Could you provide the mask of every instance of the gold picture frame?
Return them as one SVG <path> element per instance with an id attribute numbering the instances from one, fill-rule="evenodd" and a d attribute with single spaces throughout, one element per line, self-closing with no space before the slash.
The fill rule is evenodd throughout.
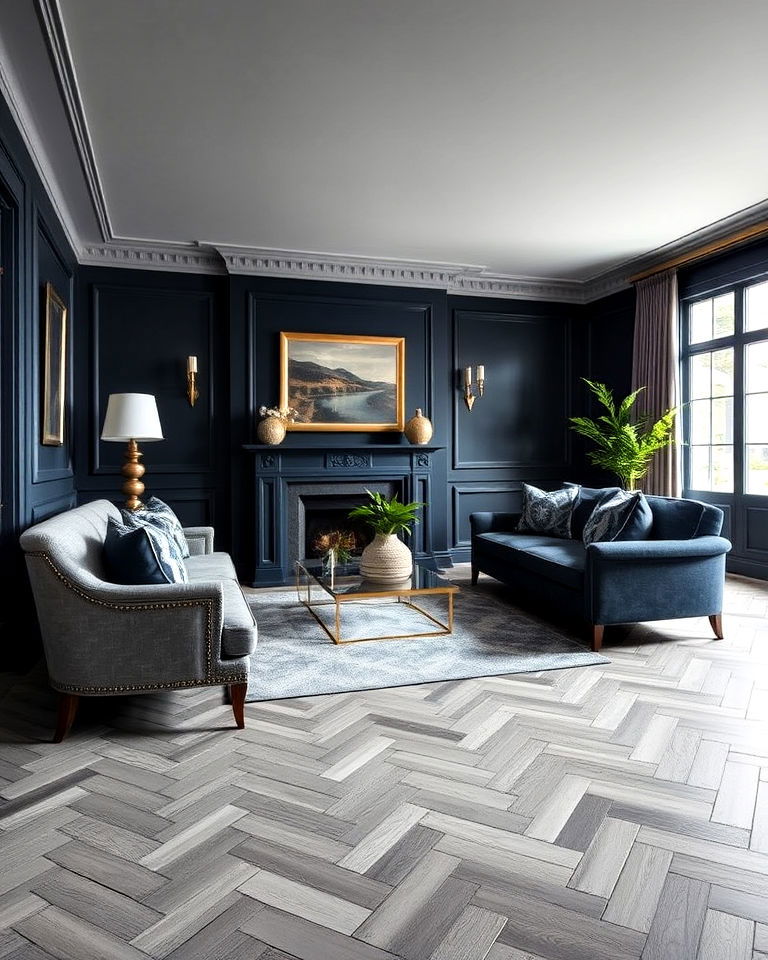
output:
<path id="1" fill-rule="evenodd" d="M 296 421 L 287 423 L 288 430 L 298 431 L 380 432 L 384 431 L 403 432 L 404 425 L 405 338 L 353 335 L 280 332 L 280 407 L 297 409 Z"/>
<path id="2" fill-rule="evenodd" d="M 67 308 L 63 300 L 56 292 L 51 283 L 45 283 L 45 319 L 42 430 L 42 445 L 61 446 L 64 442 L 65 399 L 67 386 L 66 373 L 67 338 Z"/>

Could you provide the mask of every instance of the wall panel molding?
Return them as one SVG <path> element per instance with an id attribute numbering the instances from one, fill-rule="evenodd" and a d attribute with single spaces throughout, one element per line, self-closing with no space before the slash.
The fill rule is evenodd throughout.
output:
<path id="1" fill-rule="evenodd" d="M 462 517 L 462 507 L 471 497 L 481 497 L 485 501 L 475 505 L 478 511 L 488 509 L 488 496 L 495 496 L 510 500 L 522 490 L 521 483 L 511 482 L 465 484 L 453 483 L 451 490 L 452 524 L 451 531 L 451 550 L 459 548 L 467 548 L 472 544 L 469 536 L 461 537 Z"/>
<path id="2" fill-rule="evenodd" d="M 524 468 L 539 473 L 546 473 L 553 469 L 564 468 L 569 461 L 570 439 L 565 425 L 571 412 L 570 323 L 565 317 L 542 316 L 455 309 L 453 313 L 453 351 L 452 370 L 454 381 L 452 400 L 453 471 L 478 469 L 489 470 Z M 462 436 L 480 418 L 494 417 L 494 423 L 498 422 L 499 413 L 504 413 L 515 397 L 504 393 L 505 387 L 497 381 L 494 385 L 494 363 L 499 354 L 484 355 L 479 330 L 479 323 L 518 325 L 530 327 L 534 331 L 541 330 L 543 324 L 562 324 L 562 330 L 556 341 L 562 352 L 559 383 L 551 378 L 555 372 L 544 367 L 540 371 L 546 385 L 545 395 L 552 389 L 562 390 L 562 404 L 557 413 L 562 426 L 557 428 L 562 434 L 561 457 L 522 457 L 486 456 L 481 459 L 468 457 L 462 453 Z M 471 412 L 466 410 L 459 380 L 462 366 L 484 363 L 486 368 L 486 390 L 484 398 L 478 398 Z M 465 323 L 471 326 L 473 350 L 472 356 L 462 355 L 462 327 Z M 521 420 L 532 420 L 537 411 L 535 400 L 531 399 L 530 411 L 522 417 L 524 397 L 517 400 L 521 407 Z M 519 351 L 510 353 L 509 362 L 518 362 L 526 369 L 529 358 L 519 356 Z M 549 424 L 541 424 L 542 429 L 555 430 L 551 418 Z M 500 435 L 496 441 L 498 447 L 502 446 L 506 438 Z M 497 404 L 501 407 L 496 414 L 492 407 Z"/>
<path id="3" fill-rule="evenodd" d="M 217 441 L 215 429 L 216 363 L 216 337 L 215 294 L 207 290 L 193 290 L 171 286 L 123 286 L 118 283 L 93 283 L 91 292 L 90 345 L 91 382 L 90 407 L 88 418 L 89 432 L 90 476 L 119 475 L 120 464 L 102 464 L 100 443 L 101 421 L 100 397 L 101 389 L 101 349 L 120 349 L 120 344 L 103 345 L 102 316 L 102 297 L 107 294 L 121 294 L 138 302 L 143 298 L 167 298 L 176 309 L 185 300 L 204 305 L 207 316 L 207 356 L 202 359 L 207 368 L 203 374 L 204 380 L 200 385 L 201 391 L 205 390 L 210 412 L 207 430 L 207 458 L 203 461 L 171 462 L 152 464 L 154 444 L 149 445 L 143 450 L 148 469 L 155 474 L 210 474 L 215 471 Z M 187 356 L 179 346 L 179 396 L 183 395 L 185 387 L 183 364 Z M 165 436 L 177 426 L 170 423 L 162 424 Z M 145 337 L 151 331 L 142 331 L 151 358 L 151 341 Z M 130 338 L 132 331 L 126 328 L 125 336 Z M 137 321 L 137 329 L 141 330 L 140 321 Z"/>

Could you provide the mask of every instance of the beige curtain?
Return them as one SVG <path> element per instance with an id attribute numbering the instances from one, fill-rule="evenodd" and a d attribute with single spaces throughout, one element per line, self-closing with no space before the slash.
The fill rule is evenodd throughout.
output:
<path id="1" fill-rule="evenodd" d="M 633 388 L 646 387 L 637 399 L 636 410 L 655 420 L 667 409 L 678 405 L 678 307 L 677 276 L 675 271 L 667 271 L 639 281 L 636 285 L 636 306 L 633 357 Z M 681 489 L 678 442 L 655 454 L 647 475 L 640 484 L 644 492 L 655 495 L 680 496 Z"/>

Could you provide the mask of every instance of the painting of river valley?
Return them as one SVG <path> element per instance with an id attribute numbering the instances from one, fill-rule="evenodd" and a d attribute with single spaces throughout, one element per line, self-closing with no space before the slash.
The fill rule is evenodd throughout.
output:
<path id="1" fill-rule="evenodd" d="M 359 431 L 402 431 L 404 424 L 404 338 L 325 334 L 281 333 L 281 379 L 280 406 L 295 409 L 294 422 L 289 424 L 290 430 Z"/>

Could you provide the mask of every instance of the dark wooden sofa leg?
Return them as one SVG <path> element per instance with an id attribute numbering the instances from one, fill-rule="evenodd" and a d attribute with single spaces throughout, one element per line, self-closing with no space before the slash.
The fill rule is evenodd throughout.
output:
<path id="1" fill-rule="evenodd" d="M 245 727 L 244 713 L 244 707 L 247 690 L 247 683 L 241 683 L 239 684 L 231 684 L 229 687 L 233 712 L 237 728 L 242 729 Z"/>
<path id="2" fill-rule="evenodd" d="M 64 693 L 60 693 L 58 706 L 57 725 L 53 740 L 54 743 L 61 743 L 69 732 L 76 715 L 79 703 L 79 696 L 72 694 Z"/>
<path id="3" fill-rule="evenodd" d="M 709 616 L 709 621 L 716 638 L 722 640 L 723 638 L 722 617 L 722 613 L 719 613 Z"/>
<path id="4" fill-rule="evenodd" d="M 471 574 L 471 585 L 477 585 L 478 581 L 479 574 L 480 570 L 472 565 Z"/>
<path id="5" fill-rule="evenodd" d="M 604 625 L 592 624 L 592 651 L 596 652 L 601 649 L 604 630 Z"/>

